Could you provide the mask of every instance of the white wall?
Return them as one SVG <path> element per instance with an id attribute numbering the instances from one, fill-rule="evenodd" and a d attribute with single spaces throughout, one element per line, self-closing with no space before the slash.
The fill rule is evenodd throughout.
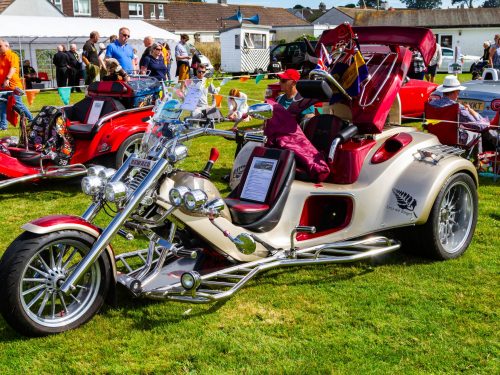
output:
<path id="1" fill-rule="evenodd" d="M 498 33 L 498 29 L 490 27 L 490 28 L 484 27 L 486 28 L 463 28 L 431 29 L 434 33 L 439 35 L 439 43 L 441 40 L 441 36 L 446 35 L 452 35 L 452 48 L 459 44 L 462 54 L 482 56 L 483 52 L 483 42 L 487 40 L 493 42 L 494 35 Z"/>
<path id="2" fill-rule="evenodd" d="M 241 38 L 241 29 L 237 28 L 226 31 L 220 34 L 221 54 L 221 70 L 229 72 L 239 72 L 241 69 L 241 49 L 235 49 L 235 36 L 238 35 L 240 36 L 240 46 L 242 46 L 243 42 Z"/>

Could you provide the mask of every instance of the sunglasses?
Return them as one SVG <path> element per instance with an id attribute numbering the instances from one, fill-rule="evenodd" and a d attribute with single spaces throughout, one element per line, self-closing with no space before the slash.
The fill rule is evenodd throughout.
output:
<path id="1" fill-rule="evenodd" d="M 198 73 L 206 73 L 206 70 L 197 70 Z"/>
<path id="2" fill-rule="evenodd" d="M 130 35 L 129 34 L 125 34 L 121 33 L 122 36 L 128 38 L 130 38 Z"/>
<path id="3" fill-rule="evenodd" d="M 160 48 L 155 48 L 156 51 L 162 51 L 162 49 Z"/>

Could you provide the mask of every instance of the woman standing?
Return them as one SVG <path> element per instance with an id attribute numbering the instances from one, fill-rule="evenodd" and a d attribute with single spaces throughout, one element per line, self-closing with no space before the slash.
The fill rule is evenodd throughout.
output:
<path id="1" fill-rule="evenodd" d="M 140 68 L 142 74 L 146 74 L 147 71 L 150 71 L 149 76 L 156 78 L 161 81 L 165 80 L 167 72 L 167 66 L 165 65 L 162 53 L 162 45 L 158 43 L 153 43 L 150 50 L 150 55 L 145 57 Z"/>
<path id="2" fill-rule="evenodd" d="M 166 72 L 169 81 L 171 81 L 171 74 L 170 72 L 171 68 L 172 56 L 170 48 L 167 42 L 165 42 L 163 46 L 163 51 L 162 49 L 163 54 L 164 62 L 167 68 L 167 74 Z"/>

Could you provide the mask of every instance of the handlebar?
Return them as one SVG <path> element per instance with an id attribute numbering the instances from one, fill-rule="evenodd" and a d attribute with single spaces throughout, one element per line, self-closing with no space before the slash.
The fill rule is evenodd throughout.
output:
<path id="1" fill-rule="evenodd" d="M 340 93 L 344 95 L 347 99 L 352 100 L 352 98 L 345 90 L 335 78 L 327 72 L 323 70 L 318 69 L 314 69 L 309 73 L 309 77 L 310 79 L 314 79 L 316 77 L 320 77 L 324 79 L 329 83 L 339 90 Z"/>

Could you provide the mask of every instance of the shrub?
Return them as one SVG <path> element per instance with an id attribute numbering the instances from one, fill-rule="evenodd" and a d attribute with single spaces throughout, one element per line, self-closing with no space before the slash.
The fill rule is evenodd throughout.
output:
<path id="1" fill-rule="evenodd" d="M 220 66 L 221 60 L 221 47 L 219 42 L 212 42 L 208 43 L 197 43 L 195 47 L 204 55 L 209 58 L 213 66 L 214 65 L 219 64 Z"/>

